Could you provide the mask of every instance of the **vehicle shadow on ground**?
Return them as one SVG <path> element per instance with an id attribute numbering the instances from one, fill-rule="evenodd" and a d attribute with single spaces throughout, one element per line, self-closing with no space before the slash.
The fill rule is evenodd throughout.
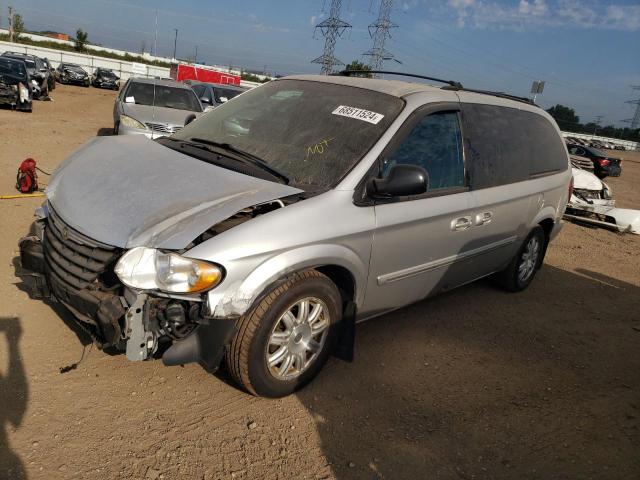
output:
<path id="1" fill-rule="evenodd" d="M 1 350 L 6 351 L 6 355 L 0 353 L 0 359 L 7 363 L 0 368 L 0 478 L 5 479 L 19 480 L 27 478 L 24 466 L 19 456 L 11 450 L 8 439 L 8 432 L 10 428 L 16 429 L 20 427 L 28 404 L 28 385 L 24 366 L 21 359 L 19 344 L 22 331 L 19 318 L 13 317 L 0 317 L 0 340 Z"/>
<path id="2" fill-rule="evenodd" d="M 546 265 L 526 292 L 512 294 L 501 291 L 487 279 L 358 325 L 355 363 L 347 364 L 332 359 L 320 376 L 297 396 L 315 420 L 323 451 L 337 479 L 370 478 L 404 479 L 429 478 L 640 478 L 640 459 L 637 448 L 640 443 L 640 330 L 640 288 L 598 273 L 582 270 L 577 274 Z M 585 317 L 585 307 L 592 313 Z"/>
<path id="3" fill-rule="evenodd" d="M 91 337 L 78 323 L 70 312 L 60 304 L 49 300 L 44 299 L 43 302 L 56 313 L 57 317 L 61 319 L 66 326 L 74 333 L 83 347 L 92 343 Z M 33 286 L 29 283 L 34 281 L 31 277 L 24 272 L 21 266 L 20 257 L 17 256 L 12 259 L 12 263 L 14 270 L 14 278 L 21 280 L 14 284 L 19 290 L 26 293 L 33 299 Z"/>
<path id="4" fill-rule="evenodd" d="M 96 133 L 96 136 L 110 136 L 114 135 L 114 129 L 111 127 L 101 127 L 103 128 L 99 128 Z"/>

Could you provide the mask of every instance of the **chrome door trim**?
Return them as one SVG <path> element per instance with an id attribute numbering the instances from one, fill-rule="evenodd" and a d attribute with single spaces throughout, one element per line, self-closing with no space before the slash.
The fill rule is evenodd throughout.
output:
<path id="1" fill-rule="evenodd" d="M 419 265 L 382 275 L 377 277 L 377 283 L 380 286 L 411 277 L 453 264 L 494 250 L 513 243 L 518 239 L 517 235 L 515 235 L 493 243 L 454 255 Z"/>

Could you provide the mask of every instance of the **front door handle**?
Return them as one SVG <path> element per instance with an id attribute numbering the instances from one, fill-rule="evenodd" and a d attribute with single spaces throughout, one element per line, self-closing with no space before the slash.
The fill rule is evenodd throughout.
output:
<path id="1" fill-rule="evenodd" d="M 482 225 L 487 224 L 491 222 L 493 217 L 493 213 L 490 211 L 486 211 L 488 212 L 484 212 L 476 214 L 475 219 L 475 225 Z"/>
<path id="2" fill-rule="evenodd" d="M 468 229 L 472 224 L 471 217 L 469 216 L 464 216 L 466 217 L 462 217 L 452 220 L 451 225 L 451 230 L 455 231 L 459 231 Z"/>

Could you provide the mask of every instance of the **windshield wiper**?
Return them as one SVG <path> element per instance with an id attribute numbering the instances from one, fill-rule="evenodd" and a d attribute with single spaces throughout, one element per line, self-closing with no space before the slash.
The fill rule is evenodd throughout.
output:
<path id="1" fill-rule="evenodd" d="M 195 137 L 190 139 L 190 141 L 212 146 L 235 154 L 245 161 L 266 171 L 273 176 L 282 180 L 286 184 L 290 183 L 289 177 L 284 173 L 274 167 L 271 166 L 265 161 L 259 157 L 236 147 L 228 143 L 218 142 L 201 138 Z"/>

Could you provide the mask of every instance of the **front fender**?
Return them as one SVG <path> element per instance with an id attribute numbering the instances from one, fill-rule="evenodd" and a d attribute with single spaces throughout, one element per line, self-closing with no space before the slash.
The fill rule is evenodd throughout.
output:
<path id="1" fill-rule="evenodd" d="M 269 258 L 257 267 L 241 281 L 229 286 L 223 291 L 212 290 L 208 296 L 208 303 L 211 316 L 217 318 L 237 317 L 243 315 L 266 290 L 280 279 L 293 272 L 315 267 L 329 265 L 334 265 L 342 267 L 348 270 L 354 278 L 355 301 L 358 308 L 362 303 L 367 275 L 367 266 L 359 256 L 351 249 L 341 245 L 321 244 L 302 247 L 284 252 Z"/>

